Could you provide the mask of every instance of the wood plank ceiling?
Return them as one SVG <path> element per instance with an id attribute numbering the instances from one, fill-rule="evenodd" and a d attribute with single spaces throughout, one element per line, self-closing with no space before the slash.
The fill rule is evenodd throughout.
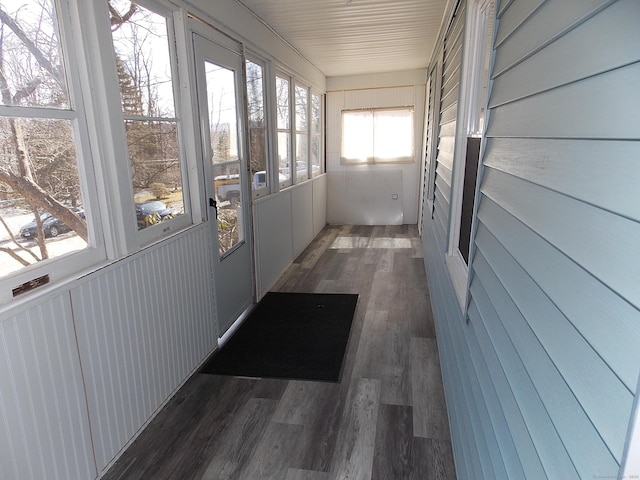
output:
<path id="1" fill-rule="evenodd" d="M 408 70 L 426 67 L 436 41 L 445 6 L 447 0 L 236 0 L 269 26 L 328 77 Z"/>

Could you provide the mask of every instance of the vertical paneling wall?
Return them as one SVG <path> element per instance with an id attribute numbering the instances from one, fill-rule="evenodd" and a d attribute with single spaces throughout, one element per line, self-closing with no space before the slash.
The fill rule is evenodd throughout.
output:
<path id="1" fill-rule="evenodd" d="M 28 310 L 0 322 L 0 455 L 0 479 L 46 479 L 59 480 L 95 478 L 97 472 L 92 452 L 88 416 L 72 319 L 70 298 L 67 294 L 39 303 Z"/>
<path id="2" fill-rule="evenodd" d="M 442 359 L 459 478 L 573 478 L 616 477 L 623 454 L 640 367 L 640 204 L 637 200 L 640 181 L 640 28 L 640 4 L 634 0 L 574 2 L 570 0 L 527 1 L 516 0 L 499 5 L 488 132 L 486 138 L 470 273 L 470 296 L 466 315 L 458 309 L 443 258 L 441 225 L 425 216 L 425 255 Z"/>
<path id="3" fill-rule="evenodd" d="M 326 225 L 327 186 L 326 175 L 319 175 L 309 181 L 256 201 L 254 205 L 254 232 L 256 257 L 257 297 L 262 298 L 285 270 Z"/>
<path id="4" fill-rule="evenodd" d="M 95 275 L 71 291 L 80 355 L 83 369 L 98 471 L 104 469 L 154 413 L 217 345 L 215 329 L 207 225 L 203 224 L 159 246 L 150 248 L 131 258 L 117 263 L 99 275 Z"/>
<path id="5" fill-rule="evenodd" d="M 419 75 L 414 72 L 408 72 L 391 79 L 385 79 L 385 87 L 373 88 L 367 84 L 367 79 L 344 77 L 330 81 L 333 90 L 327 93 L 327 162 L 328 184 L 327 222 L 337 224 L 416 224 L 418 214 L 418 199 L 421 178 L 420 174 L 425 95 L 424 72 Z M 415 155 L 414 162 L 409 164 L 393 164 L 346 166 L 340 164 L 341 146 L 341 113 L 343 109 L 376 108 L 404 106 L 414 105 Z M 414 84 L 418 75 L 422 83 Z M 358 88 L 358 82 L 368 87 Z"/>

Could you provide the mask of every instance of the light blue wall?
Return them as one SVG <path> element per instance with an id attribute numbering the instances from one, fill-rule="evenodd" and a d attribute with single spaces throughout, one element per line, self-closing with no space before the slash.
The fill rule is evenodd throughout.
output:
<path id="1" fill-rule="evenodd" d="M 424 215 L 423 234 L 425 260 L 437 327 L 458 478 L 589 478 L 618 475 L 640 369 L 640 207 L 638 192 L 640 179 L 640 4 L 637 0 L 599 1 L 548 0 L 542 3 L 516 0 L 498 6 L 489 124 L 484 147 L 472 249 L 467 312 L 461 312 L 445 262 L 449 209 L 438 201 L 451 193 L 450 186 L 436 183 L 436 192 L 444 185 L 448 190 L 435 197 L 435 216 Z M 439 210 L 447 221 L 438 221 Z"/>

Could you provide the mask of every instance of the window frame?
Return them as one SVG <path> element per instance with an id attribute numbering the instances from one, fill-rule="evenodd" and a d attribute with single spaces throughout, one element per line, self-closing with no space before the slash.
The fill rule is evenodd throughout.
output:
<path id="1" fill-rule="evenodd" d="M 343 166 L 372 165 L 394 165 L 415 163 L 415 105 L 403 105 L 405 106 L 382 107 L 347 109 L 341 109 L 341 140 L 340 163 Z M 389 159 L 385 160 L 376 160 L 375 141 L 375 134 L 376 126 L 375 118 L 377 113 L 393 112 L 404 111 L 410 112 L 411 117 L 410 119 L 411 131 L 408 137 L 410 148 L 410 153 L 393 160 Z M 345 116 L 351 113 L 371 113 L 371 157 L 364 161 L 356 161 L 347 159 L 344 155 L 345 147 Z"/>
<path id="2" fill-rule="evenodd" d="M 186 116 L 180 89 L 182 72 L 178 60 L 178 45 L 184 35 L 179 9 L 159 0 L 135 0 L 139 6 L 165 18 L 167 30 L 174 110 L 174 117 L 159 117 L 135 116 L 137 121 L 152 120 L 175 122 L 176 127 L 184 213 L 173 218 L 142 229 L 138 229 L 136 217 L 133 185 L 131 175 L 126 176 L 127 184 L 120 184 L 118 188 L 122 210 L 124 236 L 126 240 L 125 252 L 131 253 L 164 239 L 194 224 L 195 219 L 188 171 L 192 168 L 187 159 L 186 149 L 189 142 L 184 134 L 185 128 L 183 120 Z M 116 69 L 116 52 L 107 20 L 108 46 L 110 52 L 112 76 L 115 80 L 115 90 L 119 101 L 116 108 L 111 111 L 113 122 L 120 122 L 120 128 L 115 127 L 122 135 L 122 156 L 115 161 L 119 163 L 126 162 L 126 169 L 129 173 L 129 150 L 124 126 L 126 121 L 132 120 L 122 112 L 121 97 Z"/>
<path id="3" fill-rule="evenodd" d="M 488 103 L 491 86 L 491 78 L 487 83 L 487 91 L 484 98 L 479 90 L 483 86 L 485 61 L 489 58 L 489 71 L 493 60 L 493 52 L 489 52 L 487 57 L 486 47 L 491 39 L 487 38 L 490 32 L 495 36 L 495 28 L 487 29 L 489 22 L 495 22 L 495 0 L 473 0 L 468 3 L 464 29 L 464 39 L 458 116 L 461 120 L 456 124 L 455 150 L 453 164 L 449 229 L 445 259 L 459 304 L 463 312 L 467 309 L 470 282 L 469 267 L 472 262 L 474 251 L 473 247 L 476 225 L 477 199 L 479 195 L 482 172 L 482 159 L 485 146 L 485 135 L 488 117 Z M 459 248 L 462 219 L 462 213 L 468 137 L 480 138 L 477 172 L 474 193 L 469 243 L 468 263 Z M 483 108 L 485 113 L 480 132 L 479 117 Z M 492 18 L 487 14 L 492 5 L 494 9 Z"/>
<path id="4" fill-rule="evenodd" d="M 269 66 L 268 62 L 252 52 L 245 51 L 244 59 L 245 77 L 245 86 L 248 82 L 248 76 L 246 72 L 246 63 L 250 62 L 261 67 L 262 71 L 262 98 L 264 114 L 265 155 L 265 167 L 266 185 L 259 188 L 254 188 L 254 173 L 251 174 L 251 190 L 253 199 L 261 198 L 270 194 L 272 190 L 274 176 L 272 171 L 271 160 L 273 148 L 271 130 L 271 125 L 269 89 Z M 251 163 L 250 152 L 250 132 L 251 128 L 250 125 L 248 129 L 249 159 L 249 164 Z M 249 123 L 249 100 L 247 91 L 247 120 Z"/>
<path id="5" fill-rule="evenodd" d="M 276 70 L 274 85 L 274 115 L 276 119 L 275 126 L 275 132 L 274 165 L 275 167 L 274 174 L 278 179 L 277 183 L 280 191 L 293 185 L 294 172 L 293 167 L 294 159 L 292 159 L 294 150 L 293 127 L 294 118 L 292 112 L 293 96 L 293 80 L 291 76 L 281 70 Z M 278 124 L 277 118 L 278 112 L 278 101 L 277 86 L 279 78 L 287 82 L 288 87 L 287 98 L 288 125 L 281 128 Z M 284 133 L 289 137 L 286 145 L 289 164 L 289 173 L 288 178 L 281 180 L 280 175 L 281 166 L 279 156 L 280 146 L 279 135 Z"/>
<path id="6" fill-rule="evenodd" d="M 324 151 L 325 147 L 324 137 L 325 133 L 325 95 L 311 88 L 310 119 L 310 142 L 309 159 L 311 170 L 311 178 L 323 174 L 325 171 Z M 315 97 L 319 98 L 319 106 L 318 131 L 314 131 L 313 108 L 313 98 Z M 315 163 L 313 163 L 312 150 L 314 142 L 314 139 L 318 139 L 319 150 L 318 153 L 318 171 L 314 170 Z"/>
<path id="7" fill-rule="evenodd" d="M 13 290 L 18 287 L 41 277 L 48 276 L 48 283 L 54 287 L 61 281 L 104 263 L 107 259 L 107 251 L 102 228 L 97 175 L 94 164 L 98 149 L 94 143 L 95 131 L 91 128 L 92 122 L 91 103 L 90 99 L 91 83 L 87 75 L 87 65 L 82 32 L 80 27 L 82 23 L 74 1 L 70 0 L 54 0 L 51 5 L 55 8 L 59 39 L 68 90 L 69 107 L 65 109 L 57 109 L 38 106 L 4 106 L 0 108 L 3 117 L 19 117 L 45 120 L 50 119 L 70 121 L 76 157 L 79 183 L 88 232 L 88 242 L 85 248 L 71 252 L 26 266 L 0 278 L 0 306 L 9 305 L 24 298 L 30 298 L 30 294 L 14 296 Z"/>
<path id="8" fill-rule="evenodd" d="M 310 166 L 311 160 L 310 155 L 311 129 L 311 89 L 297 78 L 293 78 L 293 83 L 294 105 L 297 107 L 293 109 L 293 128 L 294 132 L 293 139 L 293 150 L 295 159 L 292 165 L 293 169 L 293 173 L 292 177 L 295 184 L 301 183 L 309 179 Z M 300 161 L 298 155 L 298 135 L 306 135 L 306 161 L 307 171 L 306 176 L 300 176 L 298 170 L 298 162 Z M 298 112 L 297 108 L 298 96 L 298 88 L 306 93 L 306 102 L 305 115 L 306 129 L 298 129 Z"/>

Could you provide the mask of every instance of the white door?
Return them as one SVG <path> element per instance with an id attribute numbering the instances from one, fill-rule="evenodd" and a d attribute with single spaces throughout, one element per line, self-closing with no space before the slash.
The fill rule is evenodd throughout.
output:
<path id="1" fill-rule="evenodd" d="M 213 229 L 214 288 L 219 337 L 223 334 L 253 301 L 254 296 L 252 264 L 252 251 L 246 137 L 244 114 L 244 86 L 241 54 L 194 34 L 194 47 L 200 121 L 206 172 L 210 223 Z"/>

